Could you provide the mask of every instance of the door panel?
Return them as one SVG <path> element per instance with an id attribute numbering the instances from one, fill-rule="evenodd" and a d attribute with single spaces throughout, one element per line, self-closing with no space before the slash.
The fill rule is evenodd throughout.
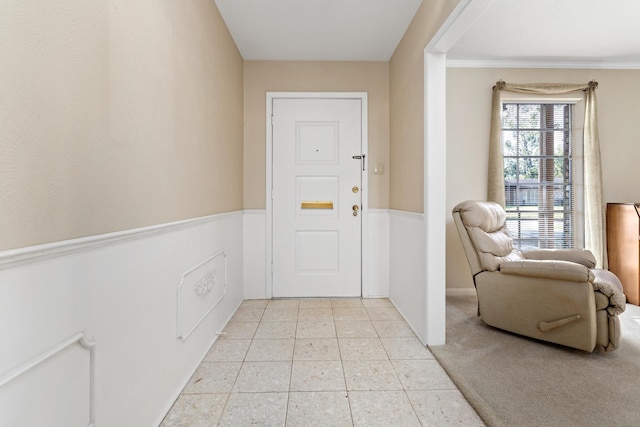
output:
<path id="1" fill-rule="evenodd" d="M 275 98 L 272 105 L 273 117 L 273 292 L 275 297 L 361 296 L 361 191 L 353 192 L 352 187 L 361 188 L 361 162 L 352 156 L 362 154 L 361 99 L 291 99 Z"/>
<path id="2" fill-rule="evenodd" d="M 296 231 L 296 274 L 335 274 L 339 273 L 339 262 L 338 258 L 339 250 L 339 231 L 329 231 L 316 230 L 318 231 Z"/>
<path id="3" fill-rule="evenodd" d="M 337 165 L 339 162 L 338 156 L 339 148 L 339 129 L 338 122 L 298 122 L 296 125 L 296 139 L 297 165 L 313 165 L 326 164 Z"/>

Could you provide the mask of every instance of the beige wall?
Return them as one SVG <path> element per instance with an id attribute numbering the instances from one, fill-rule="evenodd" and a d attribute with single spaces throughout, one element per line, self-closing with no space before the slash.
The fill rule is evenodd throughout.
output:
<path id="1" fill-rule="evenodd" d="M 483 69 L 449 68 L 447 74 L 447 207 L 448 213 L 458 202 L 469 199 L 486 199 L 486 180 L 488 156 L 488 142 L 491 98 L 491 89 L 497 80 L 502 79 L 509 82 L 525 83 L 546 82 L 565 82 L 582 83 L 595 79 L 600 83 L 597 92 L 600 139 L 602 162 L 604 202 L 640 202 L 640 168 L 636 165 L 640 155 L 640 125 L 637 102 L 640 97 L 640 70 L 577 70 L 555 69 Z M 450 218 L 447 227 L 447 288 L 473 287 L 467 264 L 453 223 Z"/>
<path id="2" fill-rule="evenodd" d="M 157 0 L 96 2 L 83 0 L 60 0 L 53 2 L 3 2 L 0 6 L 0 93 L 0 250 L 8 249 L 242 209 L 242 93 L 243 67 L 241 58 L 212 0 L 175 1 Z"/>
<path id="3" fill-rule="evenodd" d="M 424 209 L 424 151 L 423 147 L 424 139 L 424 48 L 460 0 L 435 0 L 423 2 L 393 55 L 390 62 L 390 205 L 392 209 L 422 213 Z"/>
<path id="4" fill-rule="evenodd" d="M 368 92 L 368 133 L 369 195 L 369 208 L 389 208 L 389 174 L 373 175 L 370 168 L 373 163 L 389 164 L 388 144 L 389 126 L 389 83 L 388 62 L 347 62 L 277 61 L 244 61 L 244 209 L 264 209 L 266 205 L 265 193 L 266 181 L 266 92 Z"/>

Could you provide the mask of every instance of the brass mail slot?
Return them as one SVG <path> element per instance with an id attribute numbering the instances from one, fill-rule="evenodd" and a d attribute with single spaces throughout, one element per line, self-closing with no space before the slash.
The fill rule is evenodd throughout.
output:
<path id="1" fill-rule="evenodd" d="M 302 201 L 301 206 L 302 209 L 333 209 L 333 202 L 331 201 Z"/>

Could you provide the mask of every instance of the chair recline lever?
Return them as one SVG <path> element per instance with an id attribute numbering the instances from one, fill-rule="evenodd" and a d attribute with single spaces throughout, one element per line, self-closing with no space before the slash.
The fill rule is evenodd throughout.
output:
<path id="1" fill-rule="evenodd" d="M 561 319 L 549 322 L 539 322 L 538 327 L 542 332 L 546 332 L 568 324 L 581 319 L 581 316 L 578 314 L 571 316 Z"/>

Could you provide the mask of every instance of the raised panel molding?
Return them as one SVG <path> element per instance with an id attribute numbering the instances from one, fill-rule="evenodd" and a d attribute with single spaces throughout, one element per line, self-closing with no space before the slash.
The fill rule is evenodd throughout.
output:
<path id="1" fill-rule="evenodd" d="M 330 165 L 338 165 L 339 141 L 339 122 L 296 122 L 296 164 L 301 165 L 317 164 Z M 310 128 L 314 128 L 312 132 L 307 132 Z"/>
<path id="2" fill-rule="evenodd" d="M 201 262 L 184 273 L 177 289 L 177 338 L 184 342 L 195 329 L 196 329 L 226 294 L 228 281 L 227 264 L 227 256 L 224 249 Z"/>
<path id="3" fill-rule="evenodd" d="M 340 236 L 338 230 L 327 231 L 323 230 L 313 230 L 309 231 L 296 231 L 296 251 L 295 269 L 297 274 L 310 274 L 319 275 L 323 274 L 332 275 L 338 274 L 339 270 L 339 242 Z"/>
<path id="4" fill-rule="evenodd" d="M 96 424 L 95 411 L 95 349 L 96 345 L 95 341 L 83 332 L 79 332 L 69 338 L 50 348 L 6 373 L 0 376 L 0 391 L 10 383 L 19 381 L 19 379 L 61 353 L 68 348 L 76 344 L 81 348 L 89 352 L 89 363 L 87 368 L 89 375 L 89 389 L 87 390 L 89 406 L 86 411 L 88 421 L 87 426 L 92 427 Z M 5 408 L 5 411 L 9 411 L 15 408 L 15 405 L 10 408 Z M 40 406 L 36 411 L 41 411 L 44 409 Z M 4 412 L 5 417 L 10 415 Z M 74 402 L 67 402 L 70 404 L 76 403 Z M 69 382 L 73 379 L 68 378 Z"/>

